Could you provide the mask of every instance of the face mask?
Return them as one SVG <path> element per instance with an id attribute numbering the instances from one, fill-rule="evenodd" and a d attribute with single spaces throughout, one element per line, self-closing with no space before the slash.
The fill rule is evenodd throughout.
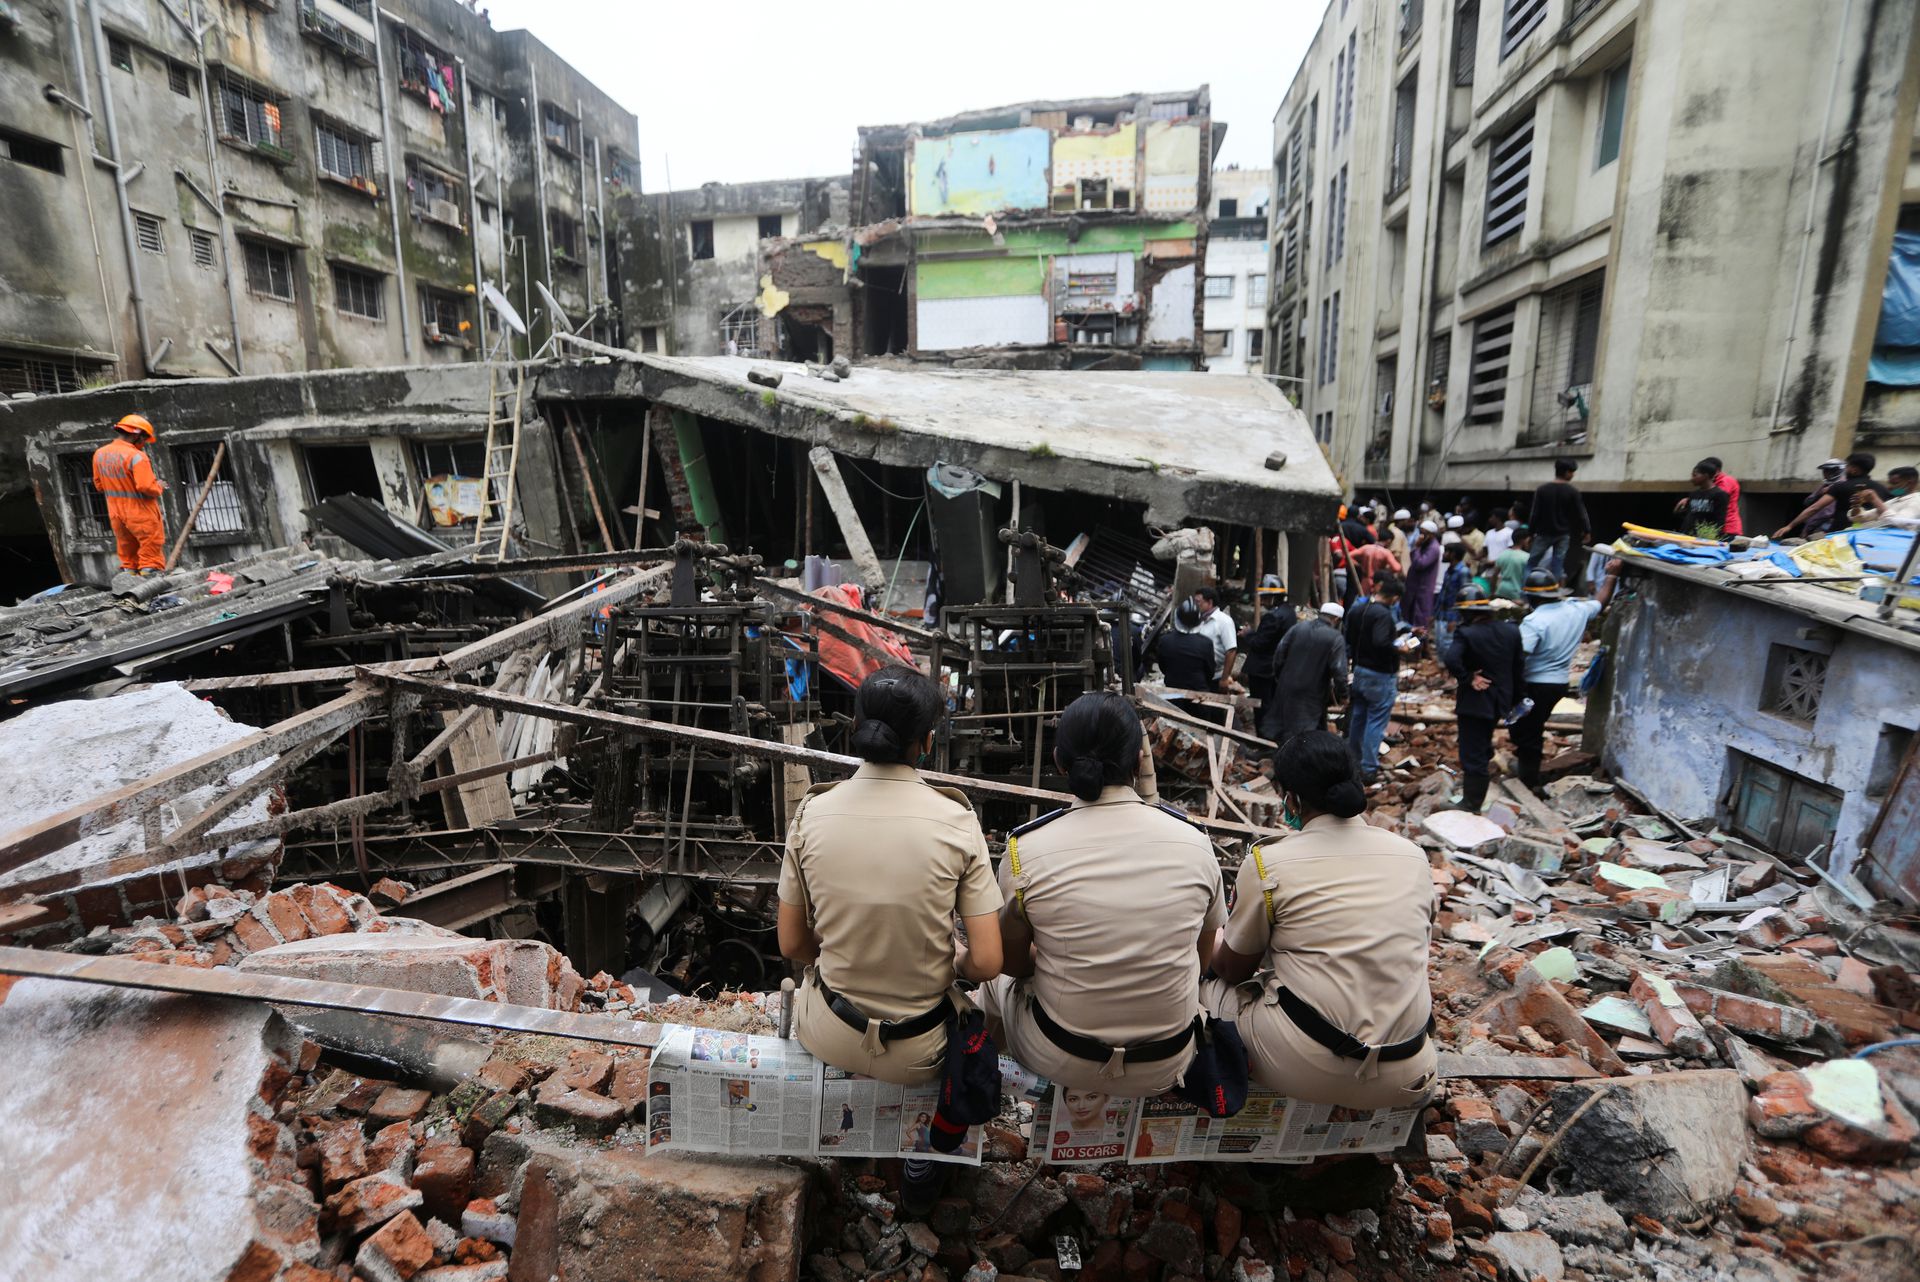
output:
<path id="1" fill-rule="evenodd" d="M 1288 794 L 1283 794 L 1283 812 L 1281 818 L 1283 825 L 1288 828 L 1297 831 L 1302 830 L 1304 826 L 1304 819 L 1297 809 L 1294 798 Z"/>

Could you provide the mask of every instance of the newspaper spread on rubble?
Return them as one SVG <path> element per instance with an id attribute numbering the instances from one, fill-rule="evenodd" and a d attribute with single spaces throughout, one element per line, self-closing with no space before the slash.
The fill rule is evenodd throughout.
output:
<path id="1" fill-rule="evenodd" d="M 942 1153 L 932 1149 L 932 1124 L 940 1081 L 907 1088 L 823 1065 L 794 1039 L 667 1025 L 651 1060 L 647 1099 L 648 1149 L 764 1156 L 882 1157 L 912 1155 L 940 1161 L 978 1165 L 981 1160 L 980 1129 L 974 1126 L 956 1152 Z"/>
<path id="2" fill-rule="evenodd" d="M 1419 1114 L 1419 1108 L 1358 1109 L 1299 1101 L 1266 1090 L 1252 1089 L 1241 1112 L 1226 1120 L 1208 1117 L 1172 1093 L 1144 1100 L 1128 1154 L 1136 1165 L 1176 1161 L 1229 1161 L 1306 1162 L 1323 1155 L 1390 1151 L 1405 1143 Z"/>
<path id="3" fill-rule="evenodd" d="M 795 1041 L 769 1036 L 667 1025 L 655 1051 L 649 1071 L 647 1103 L 648 1152 L 670 1149 L 698 1152 L 776 1156 L 814 1155 L 820 1090 L 820 1063 Z"/>
<path id="4" fill-rule="evenodd" d="M 888 1083 L 828 1066 L 822 1069 L 817 1152 L 823 1156 L 850 1157 L 886 1157 L 910 1155 L 932 1160 L 977 1165 L 981 1162 L 980 1127 L 971 1127 L 959 1148 L 950 1153 L 939 1152 L 932 1147 L 932 1121 L 937 1107 L 940 1079 L 910 1087 Z"/>

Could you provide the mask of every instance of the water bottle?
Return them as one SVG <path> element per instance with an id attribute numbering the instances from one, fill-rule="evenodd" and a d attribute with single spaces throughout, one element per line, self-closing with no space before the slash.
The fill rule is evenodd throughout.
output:
<path id="1" fill-rule="evenodd" d="M 1510 727 L 1528 715 L 1535 708 L 1535 701 L 1530 697 L 1523 697 L 1509 712 L 1502 722 L 1503 726 Z"/>

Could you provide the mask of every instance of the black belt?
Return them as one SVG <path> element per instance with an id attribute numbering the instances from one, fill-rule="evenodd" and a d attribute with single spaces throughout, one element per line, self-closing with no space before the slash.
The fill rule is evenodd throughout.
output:
<path id="1" fill-rule="evenodd" d="M 1124 1047 L 1116 1047 L 1070 1031 L 1059 1025 L 1035 999 L 1031 1005 L 1036 1024 L 1056 1047 L 1079 1058 L 1100 1062 L 1108 1061 L 1118 1051 L 1124 1052 L 1125 1063 L 1147 1063 L 1168 1059 L 1184 1050 L 1193 1038 L 1194 1026 L 1190 1024 L 1171 1037 Z"/>
<path id="2" fill-rule="evenodd" d="M 1362 1059 L 1375 1052 L 1373 1048 L 1336 1027 L 1303 999 L 1283 986 L 1276 989 L 1276 1000 L 1295 1025 L 1321 1046 L 1338 1056 L 1349 1059 Z M 1433 1027 L 1431 1014 L 1425 1028 L 1408 1040 L 1377 1048 L 1377 1060 L 1384 1062 L 1404 1060 L 1416 1054 L 1423 1048 Z"/>
<path id="3" fill-rule="evenodd" d="M 915 1038 L 943 1025 L 951 1013 L 951 1003 L 944 997 L 938 1005 L 920 1015 L 897 1021 L 879 1021 L 878 1035 L 882 1043 Z M 848 1000 L 836 993 L 816 973 L 815 986 L 831 1011 L 852 1030 L 865 1034 L 870 1019 Z"/>

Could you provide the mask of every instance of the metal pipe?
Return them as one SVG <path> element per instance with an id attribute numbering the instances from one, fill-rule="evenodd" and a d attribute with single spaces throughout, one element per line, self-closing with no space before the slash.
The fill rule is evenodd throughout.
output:
<path id="1" fill-rule="evenodd" d="M 724 544 L 729 542 L 697 415 L 675 408 L 671 413 L 676 449 L 695 519 L 706 529 L 708 541 Z"/>
<path id="2" fill-rule="evenodd" d="M 601 297 L 604 302 L 611 304 L 607 267 L 608 241 L 604 217 L 604 178 L 600 143 L 597 138 L 593 141 L 595 186 L 595 204 L 594 217 L 599 236 L 600 254 Z M 608 324 L 608 337 L 618 342 L 620 337 L 614 332 L 609 307 Z"/>
<path id="3" fill-rule="evenodd" d="M 90 120 L 92 116 L 90 92 L 86 71 L 83 41 L 76 0 L 67 0 L 66 7 L 75 86 L 79 95 L 79 104 Z M 97 151 L 90 138 L 89 153 Z"/>
<path id="4" fill-rule="evenodd" d="M 527 63 L 530 79 L 531 142 L 536 164 L 536 218 L 540 231 L 543 255 L 543 283 L 551 291 L 553 279 L 550 230 L 547 219 L 547 199 L 548 193 L 546 173 L 544 124 L 537 80 L 537 70 L 530 55 Z M 547 335 L 550 340 L 558 328 L 558 317 L 549 315 L 547 319 Z"/>
<path id="5" fill-rule="evenodd" d="M 456 55 L 454 61 L 458 69 L 460 102 L 458 108 L 461 112 L 465 169 L 464 176 L 468 194 L 469 213 L 468 232 L 471 244 L 474 274 L 475 307 L 479 352 L 484 356 L 487 350 L 487 308 L 480 292 L 483 279 L 478 232 L 477 194 L 473 177 L 473 155 L 471 135 L 471 110 L 470 89 L 465 60 Z"/>
<path id="6" fill-rule="evenodd" d="M 97 158 L 97 148 L 93 130 L 93 118 L 76 0 L 67 0 L 66 4 L 72 63 L 73 86 L 78 95 L 76 99 L 48 85 L 45 91 L 48 96 L 69 106 L 74 116 L 72 124 L 76 155 L 81 154 L 82 123 L 84 119 L 85 155 Z M 79 167 L 83 197 L 108 339 L 105 349 L 114 354 L 115 364 L 119 363 L 120 342 L 113 323 L 113 307 L 110 288 L 105 275 L 104 256 L 99 239 L 96 213 L 92 201 L 90 178 L 91 162 Z"/>
<path id="7" fill-rule="evenodd" d="M 396 281 L 396 303 L 403 362 L 411 361 L 411 331 L 408 321 L 410 298 L 402 249 L 399 205 L 403 188 L 395 176 L 395 151 L 390 102 L 391 87 L 384 52 L 384 43 L 381 21 L 383 17 L 391 17 L 379 5 L 373 5 L 372 10 L 376 59 L 376 74 L 380 87 L 380 107 Z"/>
<path id="8" fill-rule="evenodd" d="M 106 132 L 109 158 L 116 167 L 114 182 L 129 276 L 129 299 L 133 307 L 142 376 L 154 372 L 151 367 L 152 348 L 138 261 L 138 250 L 132 216 L 122 175 L 117 168 L 120 163 L 120 151 L 114 102 L 110 81 L 110 64 L 106 37 L 93 0 L 88 0 L 88 13 L 92 30 L 95 64 L 101 87 L 101 113 Z"/>
<path id="9" fill-rule="evenodd" d="M 580 227 L 585 243 L 580 246 L 585 266 L 587 318 L 586 324 L 591 326 L 594 307 L 592 239 L 584 237 L 589 209 L 587 202 L 587 172 L 584 109 L 582 100 L 576 96 L 576 108 L 575 117 L 580 136 L 576 139 L 579 176 L 579 192 L 581 213 Z"/>
<path id="10" fill-rule="evenodd" d="M 1799 253 L 1788 328 L 1783 348 L 1775 396 L 1769 422 L 1770 431 L 1777 430 L 1799 320 L 1805 273 L 1815 230 L 1815 217 L 1822 170 L 1826 162 L 1827 141 L 1838 91 L 1853 0 L 1845 0 L 1840 19 L 1830 86 L 1820 131 L 1809 170 L 1807 211 Z"/>
<path id="11" fill-rule="evenodd" d="M 507 209 L 499 131 L 499 113 L 497 101 L 489 111 L 489 128 L 496 193 L 496 211 L 499 218 L 499 284 L 504 296 L 510 298 L 508 276 L 508 261 L 510 254 L 510 238 L 507 229 Z M 509 334 L 507 346 L 509 355 L 512 355 L 512 338 Z M 523 323 L 527 313 L 522 312 Z M 530 345 L 526 354 L 532 351 Z"/>
<path id="12" fill-rule="evenodd" d="M 230 229 L 226 212 L 215 127 L 213 122 L 209 72 L 204 52 L 205 26 L 199 25 L 198 4 L 189 0 L 189 15 L 196 25 L 194 43 L 201 89 L 202 113 L 210 180 L 215 196 L 213 207 L 219 222 L 223 281 L 228 301 L 233 358 L 230 363 L 215 353 L 237 376 L 244 371 L 244 359 L 238 311 L 238 287 L 232 257 Z"/>

